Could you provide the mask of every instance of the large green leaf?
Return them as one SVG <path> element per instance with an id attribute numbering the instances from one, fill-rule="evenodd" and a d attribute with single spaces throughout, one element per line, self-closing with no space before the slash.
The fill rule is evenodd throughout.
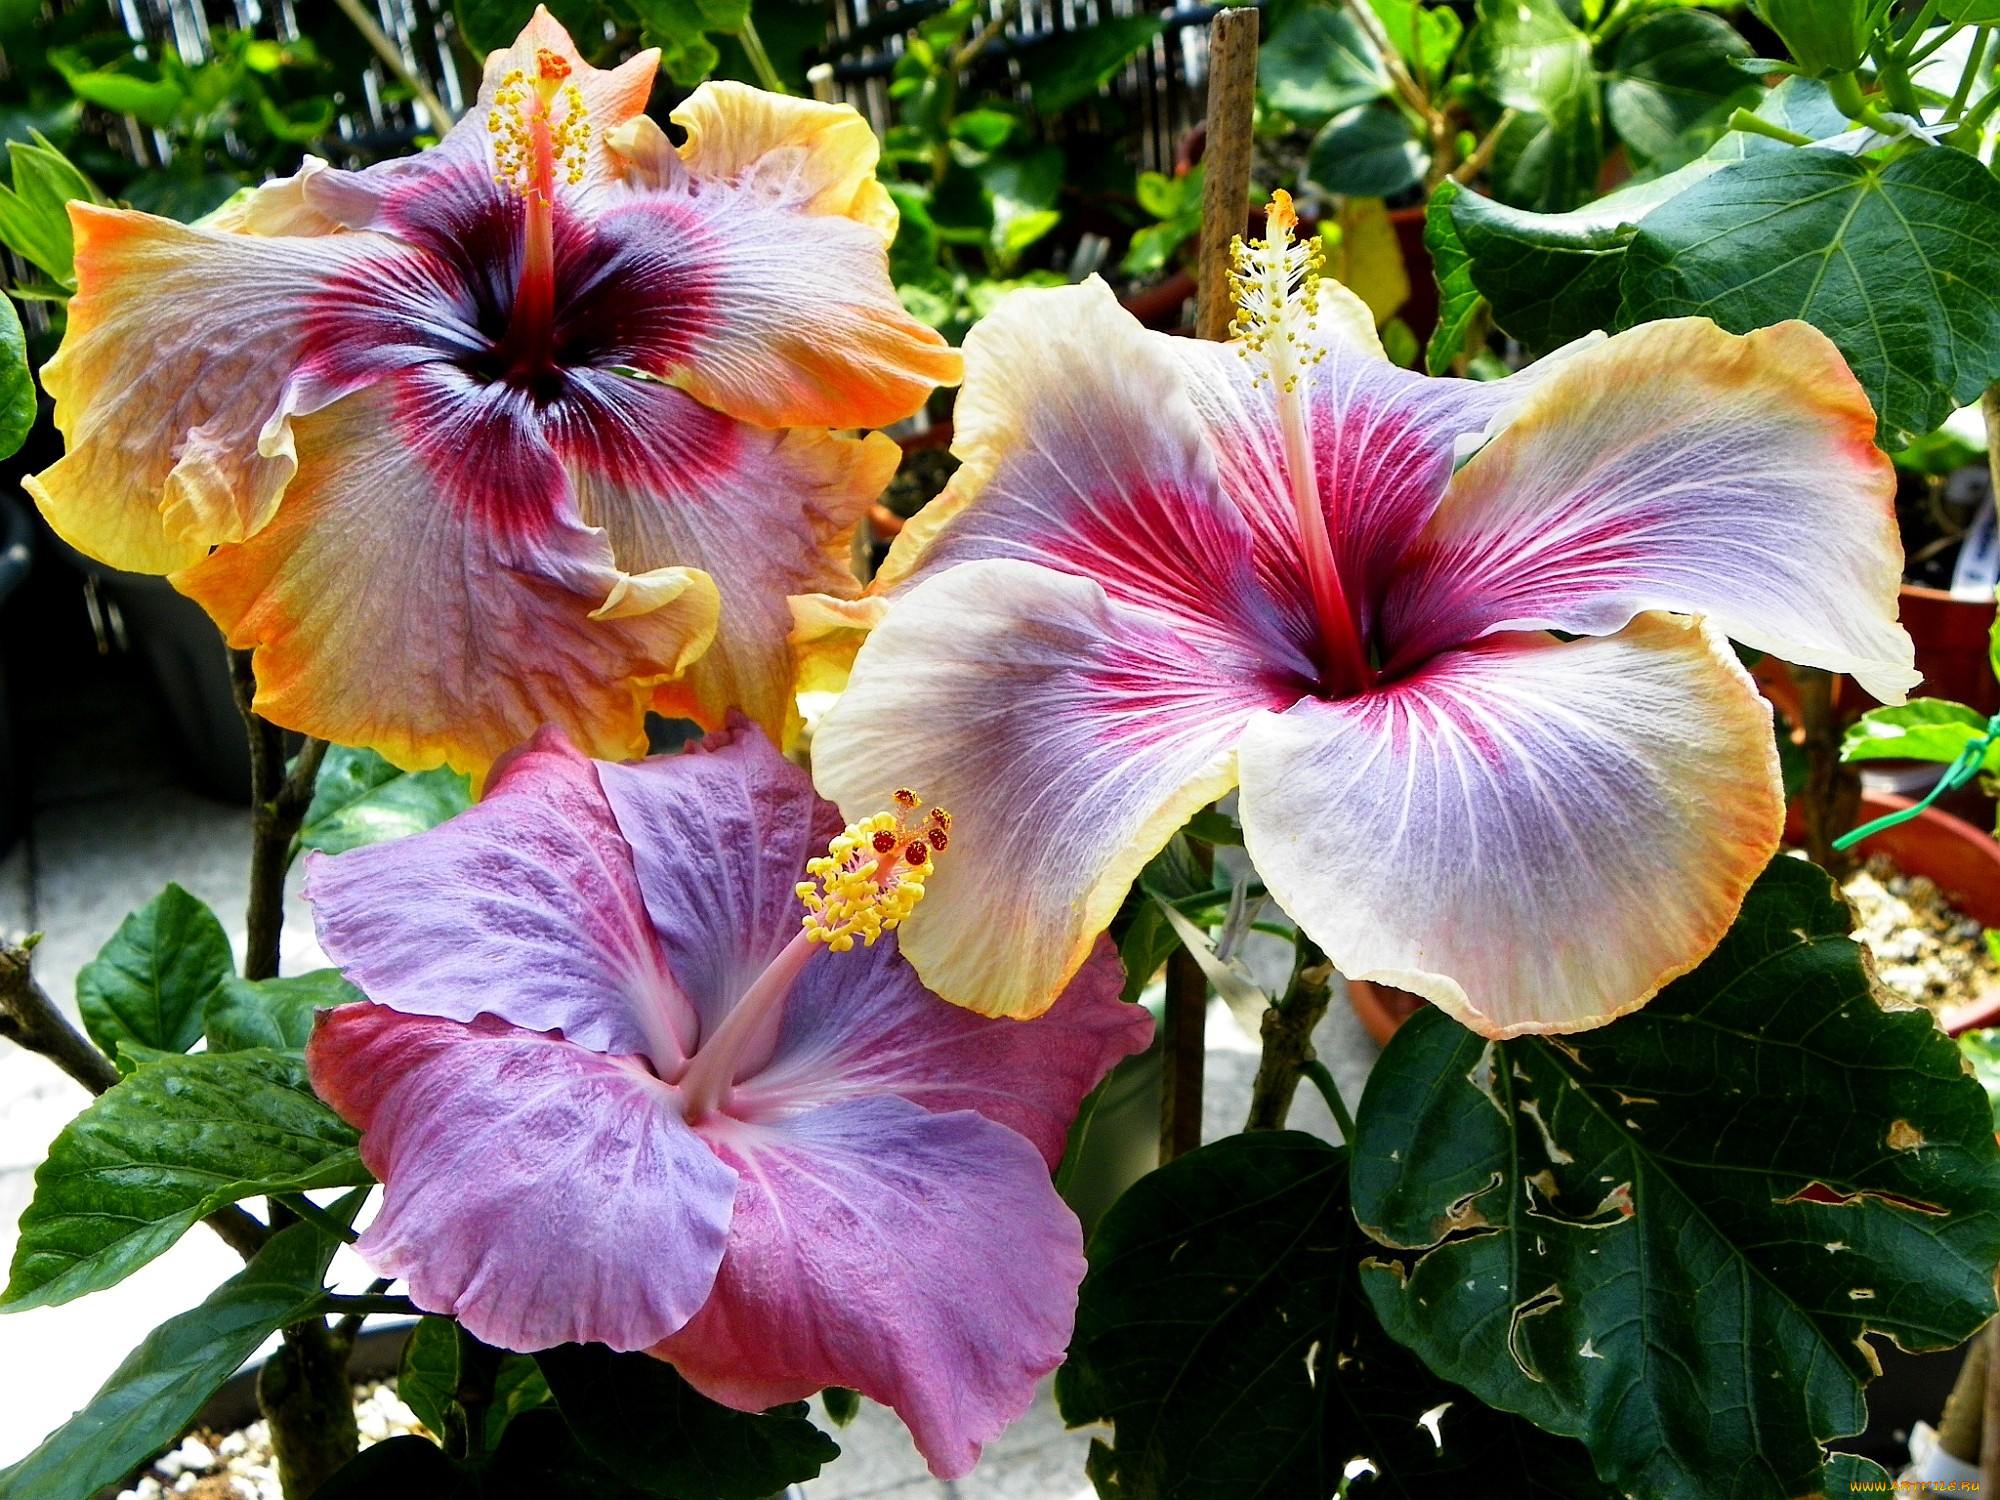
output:
<path id="1" fill-rule="evenodd" d="M 1497 194 L 1516 206 L 1543 211 L 1565 210 L 1589 195 L 1595 184 L 1602 151 L 1603 98 L 1588 37 L 1573 24 L 1555 0 L 1480 0 L 1468 57 L 1473 78 L 1496 102 L 1521 112 L 1497 145 L 1491 173 Z"/>
<path id="2" fill-rule="evenodd" d="M 1965 705 L 1941 699 L 1918 698 L 1901 705 L 1870 710 L 1847 729 L 1841 751 L 1842 760 L 1913 759 L 1944 763 L 1954 762 L 1970 742 L 1984 738 L 1988 724 L 1988 717 Z M 1982 770 L 2000 775 L 2000 743 L 1989 747 L 1982 763 Z"/>
<path id="3" fill-rule="evenodd" d="M 535 1355 L 557 1403 L 584 1451 L 624 1481 L 650 1494 L 673 1496 L 673 1500 L 757 1500 L 814 1476 L 840 1453 L 838 1445 L 808 1420 L 806 1402 L 794 1402 L 762 1414 L 740 1413 L 702 1397 L 669 1365 L 642 1353 L 618 1354 L 600 1345 L 567 1345 Z"/>
<path id="4" fill-rule="evenodd" d="M 150 1048 L 183 1053 L 201 1037 L 204 1009 L 211 994 L 235 969 L 227 933 L 206 904 L 171 882 L 158 897 L 126 918 L 115 935 L 77 976 L 77 997 L 84 1024 L 93 1040 L 106 1052 L 114 1055 L 122 1043 L 135 1042 Z"/>
<path id="5" fill-rule="evenodd" d="M 1365 1459 L 1377 1472 L 1357 1493 L 1412 1500 L 1448 1494 L 1460 1500 L 1609 1496 L 1580 1447 L 1483 1406 L 1437 1378 L 1383 1332 L 1361 1290 L 1357 1267 L 1369 1243 L 1349 1211 L 1346 1151 L 1296 1132 L 1259 1132 L 1230 1137 L 1184 1156 L 1139 1181 L 1108 1213 L 1092 1238 L 1071 1353 L 1057 1376 L 1057 1398 L 1067 1423 L 1111 1422 L 1116 1441 L 1094 1444 L 1089 1470 L 1106 1500 L 1279 1500 L 1336 1495 L 1351 1464 Z M 1445 1406 L 1435 1438 L 1420 1419 Z"/>
<path id="6" fill-rule="evenodd" d="M 66 158 L 37 133 L 32 144 L 16 140 L 7 141 L 12 187 L 0 187 L 0 240 L 64 287 L 74 287 L 73 238 L 66 207 L 71 200 L 102 201 L 93 184 Z"/>
<path id="7" fill-rule="evenodd" d="M 1728 22 L 1706 11 L 1675 9 L 1649 15 L 1620 34 L 1606 82 L 1606 109 L 1613 128 L 1637 163 L 1678 166 L 1707 147 L 1733 107 L 1755 107 L 1762 89 L 1735 66 L 1735 60 L 1750 55 L 1751 48 Z"/>
<path id="8" fill-rule="evenodd" d="M 469 47 L 479 56 L 510 45 L 533 15 L 537 3 L 546 3 L 553 16 L 573 35 L 586 35 L 594 25 L 601 36 L 605 12 L 595 0 L 455 0 L 454 11 L 460 32 Z"/>
<path id="9" fill-rule="evenodd" d="M 1625 320 L 1632 322 L 1682 315 L 1705 315 L 1737 333 L 1800 317 L 1827 333 L 1851 365 L 1875 405 L 1883 447 L 1901 449 L 1974 399 L 2000 374 L 2000 288 L 1992 274 L 1992 247 L 2000 241 L 2000 184 L 1976 158 L 1950 149 L 1926 149 L 1881 164 L 1822 150 L 1787 150 L 1748 160 L 1708 177 L 1647 216 L 1628 251 L 1622 283 Z"/>
<path id="10" fill-rule="evenodd" d="M 35 1197 L 23 1215 L 9 1283 L 0 1306 L 12 1310 L 64 1302 L 113 1284 L 161 1253 L 203 1216 L 247 1196 L 371 1182 L 356 1152 L 357 1133 L 313 1095 L 300 1057 L 260 1049 L 221 1054 L 201 1053 L 147 1064 L 101 1096 L 61 1131 L 35 1174 Z"/>
<path id="11" fill-rule="evenodd" d="M 297 1224 L 277 1233 L 238 1274 L 226 1281 L 199 1306 L 160 1325 L 129 1354 L 89 1403 L 20 1463 L 0 1474 L 0 1500 L 86 1500 L 102 1486 L 123 1479 L 132 1469 L 175 1439 L 207 1398 L 277 1329 L 303 1316 L 318 1299 L 337 1240 L 312 1224 Z"/>
<path id="12" fill-rule="evenodd" d="M 1395 197 L 1420 182 L 1430 162 L 1430 154 L 1400 110 L 1385 100 L 1337 114 L 1313 139 L 1305 175 L 1326 192 L 1348 196 L 1382 198 Z"/>
<path id="13" fill-rule="evenodd" d="M 469 779 L 445 766 L 415 773 L 401 771 L 372 750 L 333 746 L 326 752 L 315 787 L 315 794 L 299 833 L 299 846 L 331 854 L 424 831 L 465 810 L 471 803 Z"/>
<path id="14" fill-rule="evenodd" d="M 1307 130 L 1315 129 L 1336 114 L 1384 97 L 1390 86 L 1379 54 L 1349 13 L 1322 5 L 1311 5 L 1284 23 L 1259 51 L 1259 86 L 1267 106 Z"/>
<path id="15" fill-rule="evenodd" d="M 1988 1101 L 1928 1012 L 1879 1008 L 1840 893 L 1818 867 L 1780 856 L 1757 881 L 1732 929 L 1709 959 L 1637 1012 L 1597 1031 L 1492 1043 L 1429 1010 L 1407 1022 L 1378 1062 L 1359 1111 L 1352 1181 L 1356 1216 L 1391 1252 L 1362 1272 L 1384 1325 L 1441 1376 L 1547 1430 L 1582 1437 L 1608 1481 L 1642 1499 L 1693 1494 L 1742 1500 L 1787 1500 L 1811 1492 L 1824 1464 L 1823 1441 L 1862 1429 L 1871 1359 L 1861 1335 L 1881 1332 L 1912 1351 L 1958 1344 L 1994 1312 L 1993 1270 L 2000 1253 L 2000 1163 Z"/>
<path id="16" fill-rule="evenodd" d="M 225 980 L 210 997 L 203 1016 L 209 1052 L 215 1053 L 267 1047 L 279 1051 L 301 1051 L 308 1043 L 317 1012 L 364 999 L 363 994 L 333 969 L 324 969 L 297 976 L 251 981 L 233 977 Z"/>
<path id="17" fill-rule="evenodd" d="M 1156 14 L 1115 17 L 1061 35 L 1030 50 L 1022 60 L 1022 78 L 1031 88 L 1036 110 L 1045 115 L 1056 115 L 1089 99 L 1135 54 L 1152 43 L 1164 30 L 1164 17 Z"/>
<path id="18" fill-rule="evenodd" d="M 0 458 L 11 457 L 23 444 L 34 425 L 37 414 L 37 388 L 27 357 L 25 334 L 12 300 L 0 295 Z"/>
<path id="19" fill-rule="evenodd" d="M 312 1500 L 654 1500 L 656 1493 L 626 1485 L 583 1452 L 563 1418 L 553 1410 L 536 1410 L 509 1424 L 496 1451 L 465 1461 L 454 1460 L 427 1439 L 413 1435 L 394 1438 L 365 1450 L 312 1494 Z"/>
<path id="20" fill-rule="evenodd" d="M 447 1317 L 432 1316 L 421 1319 L 404 1347 L 397 1384 L 398 1394 L 432 1433 L 443 1434 L 450 1431 L 459 1388 L 464 1335 L 458 1325 Z M 500 1353 L 490 1404 L 486 1408 L 482 1429 L 470 1437 L 479 1452 L 489 1452 L 497 1448 L 509 1423 L 518 1415 L 548 1403 L 551 1393 L 534 1359 L 523 1354 Z"/>
<path id="21" fill-rule="evenodd" d="M 1391 43 L 1422 77 L 1434 84 L 1442 81 L 1463 34 L 1463 25 L 1456 13 L 1445 5 L 1425 4 L 1420 0 L 1368 0 Z"/>

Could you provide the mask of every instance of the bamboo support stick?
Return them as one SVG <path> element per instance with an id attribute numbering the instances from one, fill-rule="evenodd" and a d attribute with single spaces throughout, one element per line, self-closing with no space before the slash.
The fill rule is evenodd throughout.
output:
<path id="1" fill-rule="evenodd" d="M 1206 340 L 1225 340 L 1235 311 L 1228 284 L 1232 241 L 1247 229 L 1259 26 L 1257 10 L 1231 9 L 1217 13 L 1210 27 L 1208 94 L 1205 132 L 1203 197 L 1198 266 L 1197 333 Z"/>

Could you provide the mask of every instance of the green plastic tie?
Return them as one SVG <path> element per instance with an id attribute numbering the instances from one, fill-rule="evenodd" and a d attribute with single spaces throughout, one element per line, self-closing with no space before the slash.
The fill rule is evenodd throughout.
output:
<path id="1" fill-rule="evenodd" d="M 1842 852 L 1872 835 L 1915 818 L 1943 796 L 1970 783 L 1979 772 L 1990 748 L 2000 741 L 2000 713 L 1989 718 L 1984 736 L 1966 743 L 1929 793 L 1919 802 L 1866 823 L 1834 840 L 1832 848 Z"/>

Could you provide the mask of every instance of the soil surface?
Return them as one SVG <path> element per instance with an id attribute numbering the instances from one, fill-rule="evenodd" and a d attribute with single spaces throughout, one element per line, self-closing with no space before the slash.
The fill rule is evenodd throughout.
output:
<path id="1" fill-rule="evenodd" d="M 260 1420 L 237 1432 L 221 1434 L 199 1430 L 155 1462 L 134 1488 L 124 1491 L 118 1500 L 164 1500 L 177 1496 L 193 1500 L 284 1500 L 266 1423 Z M 391 1437 L 423 1430 L 417 1418 L 396 1394 L 394 1382 L 372 1381 L 355 1387 L 356 1415 L 362 1449 Z"/>
<path id="2" fill-rule="evenodd" d="M 1966 1003 L 2000 987 L 2000 969 L 1988 949 L 1981 926 L 1952 907 L 1929 878 L 1905 876 L 1879 855 L 1871 859 L 1843 884 L 1843 890 L 1856 909 L 1859 921 L 1857 936 L 1872 952 L 1877 980 L 1896 996 L 1938 1010 Z"/>

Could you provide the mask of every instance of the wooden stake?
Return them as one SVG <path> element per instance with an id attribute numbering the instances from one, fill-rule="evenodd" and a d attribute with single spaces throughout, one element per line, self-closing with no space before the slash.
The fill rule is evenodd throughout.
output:
<path id="1" fill-rule="evenodd" d="M 1984 1489 L 1990 1494 L 1995 1489 L 1990 1476 L 2000 1475 L 2000 1377 L 2000 1359 L 1994 1356 L 2000 1352 L 2000 1319 L 1994 1319 L 1982 1336 L 1988 1346 L 1984 1408 L 1980 1447 L 1980 1466 L 1984 1475 L 1989 1477 Z"/>
<path id="2" fill-rule="evenodd" d="M 1229 9 L 1216 15 L 1210 26 L 1202 214 L 1198 267 L 1197 333 L 1202 339 L 1224 341 L 1235 310 L 1228 286 L 1231 242 L 1247 230 L 1259 27 L 1258 12 L 1253 9 Z"/>

